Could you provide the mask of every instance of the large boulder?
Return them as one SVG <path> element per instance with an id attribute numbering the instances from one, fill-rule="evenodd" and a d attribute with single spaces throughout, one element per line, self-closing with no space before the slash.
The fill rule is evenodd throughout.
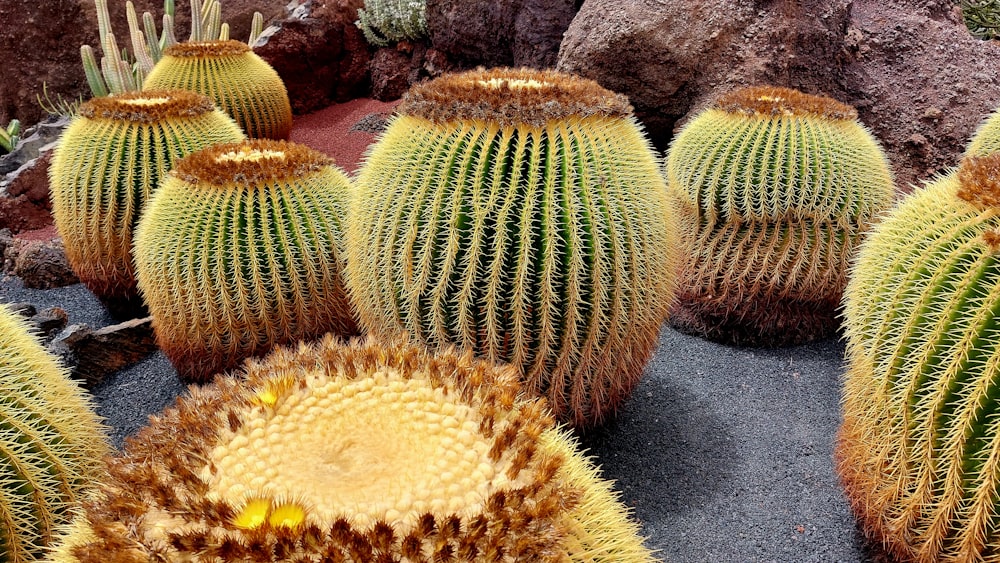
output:
<path id="1" fill-rule="evenodd" d="M 463 68 L 478 66 L 522 66 L 536 68 L 550 68 L 554 66 L 563 35 L 573 19 L 577 9 L 574 0 L 426 0 L 427 25 L 433 47 L 441 52 L 452 62 Z"/>
<path id="2" fill-rule="evenodd" d="M 949 0 L 804 0 L 800 2 L 716 0 L 672 0 L 666 3 L 635 0 L 586 0 L 563 39 L 557 68 L 595 79 L 605 87 L 628 95 L 657 146 L 665 148 L 680 120 L 711 103 L 720 93 L 745 85 L 772 84 L 830 96 L 858 107 L 860 117 L 884 144 L 900 185 L 905 186 L 954 165 L 977 124 L 1000 102 L 997 72 L 1000 67 L 1000 45 L 974 39 L 963 25 L 960 14 Z"/>

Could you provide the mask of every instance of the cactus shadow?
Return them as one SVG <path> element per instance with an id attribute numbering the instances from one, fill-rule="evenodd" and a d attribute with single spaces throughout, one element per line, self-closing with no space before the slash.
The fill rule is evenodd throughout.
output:
<path id="1" fill-rule="evenodd" d="M 601 427 L 575 433 L 582 447 L 602 469 L 603 477 L 616 482 L 615 489 L 621 492 L 621 500 L 631 508 L 639 521 L 648 523 L 663 519 L 666 515 L 677 516 L 685 512 L 702 510 L 710 501 L 731 486 L 733 467 L 739 463 L 739 454 L 723 421 L 716 415 L 700 406 L 696 396 L 686 389 L 645 376 L 632 396 L 614 418 Z"/>

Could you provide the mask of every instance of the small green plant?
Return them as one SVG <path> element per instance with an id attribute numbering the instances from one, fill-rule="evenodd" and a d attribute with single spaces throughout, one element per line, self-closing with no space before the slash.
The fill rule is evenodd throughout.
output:
<path id="1" fill-rule="evenodd" d="M 81 56 L 88 84 L 94 97 L 141 89 L 145 78 L 163 55 L 166 48 L 177 43 L 174 30 L 174 0 L 164 0 L 163 30 L 160 34 L 156 28 L 154 17 L 148 12 L 143 13 L 141 27 L 132 1 L 126 2 L 126 12 L 129 28 L 128 37 L 133 49 L 133 55 L 119 46 L 110 24 L 107 0 L 94 0 L 97 11 L 100 43 L 103 55 L 99 63 L 94 51 L 89 45 L 81 45 Z M 199 0 L 191 0 L 191 33 L 189 42 L 229 40 L 229 25 L 221 22 L 221 0 L 210 0 L 204 4 Z M 256 42 L 263 28 L 263 15 L 255 11 L 248 45 Z"/>
<path id="2" fill-rule="evenodd" d="M 20 131 L 20 122 L 16 119 L 12 119 L 5 128 L 0 127 L 0 150 L 6 153 L 11 152 L 18 143 Z"/>
<path id="3" fill-rule="evenodd" d="M 428 36 L 426 17 L 426 0 L 365 0 L 364 8 L 358 10 L 358 19 L 355 23 L 362 32 L 369 43 L 375 46 L 384 47 L 403 40 L 415 40 Z"/>
<path id="4" fill-rule="evenodd" d="M 1000 35 L 1000 0 L 960 0 L 960 4 L 964 23 L 972 35 L 985 40 L 997 39 Z"/>

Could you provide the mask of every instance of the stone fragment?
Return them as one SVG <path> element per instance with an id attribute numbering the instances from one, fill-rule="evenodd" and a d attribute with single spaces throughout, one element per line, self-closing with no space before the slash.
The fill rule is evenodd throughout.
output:
<path id="1" fill-rule="evenodd" d="M 65 255 L 63 243 L 60 238 L 49 240 L 24 240 L 15 238 L 7 244 L 0 243 L 4 248 L 4 271 L 20 278 L 25 288 L 48 289 L 79 283 L 79 280 L 70 267 Z"/>
<path id="2" fill-rule="evenodd" d="M 67 327 L 53 340 L 48 349 L 62 359 L 64 363 L 70 370 L 71 376 L 83 382 L 87 388 L 92 388 L 110 375 L 141 360 L 157 349 L 154 336 L 151 316 L 127 321 L 95 330 L 84 324 L 74 324 Z"/>

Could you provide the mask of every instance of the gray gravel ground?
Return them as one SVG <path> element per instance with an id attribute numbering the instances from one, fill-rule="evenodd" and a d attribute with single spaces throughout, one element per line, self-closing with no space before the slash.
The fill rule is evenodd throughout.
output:
<path id="1" fill-rule="evenodd" d="M 832 469 L 832 443 L 839 421 L 839 396 L 843 346 L 836 339 L 782 350 L 737 349 L 719 345 L 664 328 L 657 351 L 642 382 L 615 421 L 582 437 L 582 442 L 611 479 L 616 480 L 624 498 L 642 524 L 649 543 L 668 562 L 858 562 L 869 561 Z M 95 389 L 100 414 L 108 420 L 116 445 L 145 423 L 146 417 L 170 404 L 184 388 L 164 355 L 158 353 L 112 377 Z M 80 285 L 48 291 L 24 289 L 17 278 L 0 278 L 0 302 L 30 302 L 41 308 L 58 305 L 68 311 L 71 323 L 87 323 L 95 327 L 113 323 L 92 295 Z"/>

